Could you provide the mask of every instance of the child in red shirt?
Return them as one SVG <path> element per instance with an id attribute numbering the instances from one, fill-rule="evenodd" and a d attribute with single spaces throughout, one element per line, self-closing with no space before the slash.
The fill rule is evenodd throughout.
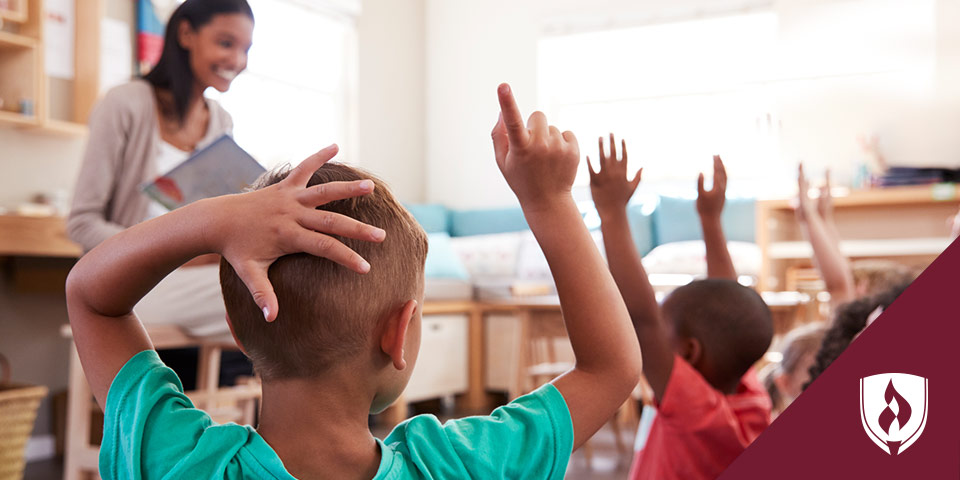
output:
<path id="1" fill-rule="evenodd" d="M 659 307 L 633 242 L 626 213 L 627 203 L 639 184 L 642 168 L 631 181 L 626 178 L 626 145 L 622 142 L 622 159 L 618 160 L 612 133 L 609 154 L 605 152 L 600 138 L 600 169 L 597 173 L 590 164 L 591 190 L 602 224 L 601 228 L 610 268 L 630 313 L 641 346 L 644 373 L 654 392 L 657 413 L 644 448 L 635 456 L 630 479 L 714 479 L 770 424 L 770 399 L 751 367 L 768 349 L 773 335 L 771 315 L 767 306 L 756 292 L 739 284 L 727 247 L 720 220 L 725 198 L 726 174 L 720 157 L 714 156 L 714 184 L 711 190 L 704 190 L 702 173 L 698 181 L 697 208 L 703 228 L 709 279 L 696 281 L 674 290 Z"/>

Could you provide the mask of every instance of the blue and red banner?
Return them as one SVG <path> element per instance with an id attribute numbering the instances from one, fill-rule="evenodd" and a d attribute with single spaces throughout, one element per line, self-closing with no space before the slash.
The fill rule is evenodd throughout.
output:
<path id="1" fill-rule="evenodd" d="M 137 56 L 140 75 L 148 73 L 159 60 L 163 46 L 164 24 L 157 16 L 155 6 L 151 0 L 138 0 L 137 17 Z"/>

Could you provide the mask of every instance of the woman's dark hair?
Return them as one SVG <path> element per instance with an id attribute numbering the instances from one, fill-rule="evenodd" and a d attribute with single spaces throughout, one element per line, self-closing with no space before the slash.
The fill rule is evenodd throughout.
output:
<path id="1" fill-rule="evenodd" d="M 841 306 L 837 310 L 834 320 L 824 337 L 823 342 L 816 356 L 814 364 L 810 369 L 810 381 L 804 386 L 805 390 L 832 362 L 838 358 L 854 339 L 866 326 L 866 322 L 871 313 L 881 306 L 885 311 L 903 292 L 911 283 L 906 282 L 875 295 L 850 302 Z"/>
<path id="2" fill-rule="evenodd" d="M 155 88 L 169 90 L 173 97 L 173 112 L 180 123 L 184 120 L 193 92 L 194 75 L 190 66 L 189 52 L 180 45 L 178 38 L 179 27 L 182 22 L 188 22 L 191 28 L 196 30 L 210 22 L 215 15 L 237 13 L 245 14 L 253 21 L 253 13 L 246 0 L 186 0 L 172 14 L 166 26 L 162 54 L 156 66 L 143 78 Z"/>

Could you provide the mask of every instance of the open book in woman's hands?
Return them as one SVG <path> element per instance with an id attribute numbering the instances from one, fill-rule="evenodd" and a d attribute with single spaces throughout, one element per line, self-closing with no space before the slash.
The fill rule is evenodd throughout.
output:
<path id="1" fill-rule="evenodd" d="M 258 178 L 265 170 L 252 156 L 245 151 L 228 135 L 224 135 L 208 146 L 196 152 L 183 162 L 143 187 L 143 192 L 159 203 L 172 210 L 200 199 L 241 192 Z"/>

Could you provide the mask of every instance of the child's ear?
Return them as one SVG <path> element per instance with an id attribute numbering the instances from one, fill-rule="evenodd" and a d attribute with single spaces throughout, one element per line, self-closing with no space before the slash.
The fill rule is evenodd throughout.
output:
<path id="1" fill-rule="evenodd" d="M 231 334 L 234 340 L 240 350 L 243 354 L 248 356 L 241 342 L 237 336 L 233 327 L 232 322 L 229 316 L 229 314 L 225 314 L 225 318 Z"/>
<path id="2" fill-rule="evenodd" d="M 696 366 L 701 359 L 703 353 L 701 344 L 699 340 L 692 337 L 688 337 L 683 340 L 681 354 L 685 361 L 692 366 Z"/>
<path id="3" fill-rule="evenodd" d="M 404 346 L 407 333 L 410 322 L 417 308 L 417 300 L 410 300 L 403 305 L 401 310 L 391 316 L 387 321 L 386 327 L 380 339 L 380 347 L 383 352 L 389 356 L 394 366 L 397 370 L 403 370 L 406 366 L 406 362 L 404 358 Z"/>
<path id="4" fill-rule="evenodd" d="M 772 380 L 774 384 L 783 397 L 790 396 L 789 387 L 787 384 L 787 378 L 786 374 L 782 373 L 778 373 L 773 376 Z"/>

